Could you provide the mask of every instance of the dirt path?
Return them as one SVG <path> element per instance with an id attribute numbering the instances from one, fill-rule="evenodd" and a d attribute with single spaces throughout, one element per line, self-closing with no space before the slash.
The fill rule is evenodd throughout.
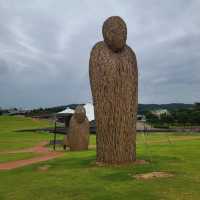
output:
<path id="1" fill-rule="evenodd" d="M 42 142 L 40 143 L 34 147 L 23 149 L 22 149 L 11 151 L 1 152 L 5 154 L 6 152 L 6 154 L 9 153 L 26 153 L 30 152 L 39 153 L 46 153 L 50 152 L 48 148 L 46 147 L 45 146 L 49 143 L 47 142 Z"/>
<path id="2" fill-rule="evenodd" d="M 32 158 L 28 159 L 13 161 L 8 162 L 4 163 L 0 163 L 0 170 L 9 170 L 17 168 L 24 166 L 29 165 L 40 162 L 45 161 L 59 157 L 63 155 L 63 152 L 57 152 L 51 151 L 46 147 L 44 146 L 48 143 L 47 142 L 43 142 L 32 148 L 17 150 L 16 151 L 4 152 L 5 153 L 15 153 L 30 152 L 42 154 L 37 157 Z"/>

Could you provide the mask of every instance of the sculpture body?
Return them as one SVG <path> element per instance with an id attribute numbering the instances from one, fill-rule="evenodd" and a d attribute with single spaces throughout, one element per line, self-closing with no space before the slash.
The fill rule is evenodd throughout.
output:
<path id="1" fill-rule="evenodd" d="M 68 140 L 70 149 L 72 151 L 88 150 L 89 140 L 89 122 L 86 116 L 85 110 L 83 106 L 78 106 L 75 111 L 75 112 L 70 121 L 69 130 Z"/>
<path id="2" fill-rule="evenodd" d="M 126 44 L 126 33 L 127 35 L 126 25 L 120 17 L 110 17 L 104 22 L 103 31 L 104 41 L 97 43 L 92 49 L 90 58 L 89 69 L 90 81 L 93 99 L 97 131 L 97 162 L 112 164 L 128 163 L 134 161 L 136 158 L 136 127 L 138 95 L 138 74 L 136 57 L 134 52 Z"/>

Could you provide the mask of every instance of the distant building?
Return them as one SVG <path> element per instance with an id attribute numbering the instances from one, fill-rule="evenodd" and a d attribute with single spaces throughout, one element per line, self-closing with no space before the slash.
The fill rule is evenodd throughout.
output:
<path id="1" fill-rule="evenodd" d="M 161 109 L 157 110 L 151 111 L 151 113 L 159 117 L 163 114 L 169 115 L 170 114 L 168 110 L 166 109 Z"/>
<path id="2" fill-rule="evenodd" d="M 69 125 L 70 120 L 74 113 L 74 109 L 72 109 L 68 107 L 64 110 L 60 112 L 56 113 L 56 121 L 60 122 L 65 123 L 65 124 L 66 129 Z M 86 115 L 91 125 L 94 124 L 95 124 L 94 121 L 95 120 L 94 113 L 94 109 L 93 104 L 89 103 L 85 104 L 84 103 L 85 112 L 86 110 Z"/>
<path id="3" fill-rule="evenodd" d="M 27 112 L 27 110 L 20 109 L 14 108 L 9 108 L 11 109 L 1 110 L 1 111 L 3 115 L 25 115 Z"/>
<path id="4" fill-rule="evenodd" d="M 146 119 L 145 115 L 139 115 L 138 113 L 137 117 L 137 121 L 146 121 Z"/>

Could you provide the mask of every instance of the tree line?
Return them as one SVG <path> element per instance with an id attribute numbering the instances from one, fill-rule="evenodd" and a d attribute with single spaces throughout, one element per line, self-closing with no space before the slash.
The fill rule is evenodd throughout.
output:
<path id="1" fill-rule="evenodd" d="M 159 115 L 154 114 L 152 111 L 146 111 L 145 115 L 148 123 L 149 123 L 157 127 L 166 127 L 166 128 L 170 126 L 199 126 L 200 124 L 200 103 L 196 103 L 191 107 L 193 108 L 188 108 L 176 109 L 172 110 L 168 113 L 164 113 Z"/>

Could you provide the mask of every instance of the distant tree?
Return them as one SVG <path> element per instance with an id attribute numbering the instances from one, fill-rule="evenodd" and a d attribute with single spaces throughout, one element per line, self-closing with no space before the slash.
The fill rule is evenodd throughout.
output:
<path id="1" fill-rule="evenodd" d="M 193 109 L 195 110 L 199 110 L 200 112 L 200 102 L 195 102 L 197 103 L 194 103 Z"/>
<path id="2" fill-rule="evenodd" d="M 152 124 L 156 124 L 160 122 L 159 117 L 151 112 L 149 111 L 145 113 L 145 118 L 146 116 L 147 122 L 148 122 Z"/>
<path id="3" fill-rule="evenodd" d="M 177 115 L 176 115 L 178 123 L 183 124 L 185 126 L 188 121 L 189 123 L 189 112 L 186 110 L 182 110 L 184 111 L 179 112 L 181 111 L 177 112 Z"/>
<path id="4" fill-rule="evenodd" d="M 160 115 L 160 121 L 161 123 L 165 123 L 169 124 L 174 122 L 174 118 L 173 115 L 164 113 Z"/>
<path id="5" fill-rule="evenodd" d="M 200 125 L 200 111 L 196 110 L 198 111 L 195 111 L 191 112 L 190 117 L 189 115 L 189 120 L 191 124 L 196 125 Z"/>

